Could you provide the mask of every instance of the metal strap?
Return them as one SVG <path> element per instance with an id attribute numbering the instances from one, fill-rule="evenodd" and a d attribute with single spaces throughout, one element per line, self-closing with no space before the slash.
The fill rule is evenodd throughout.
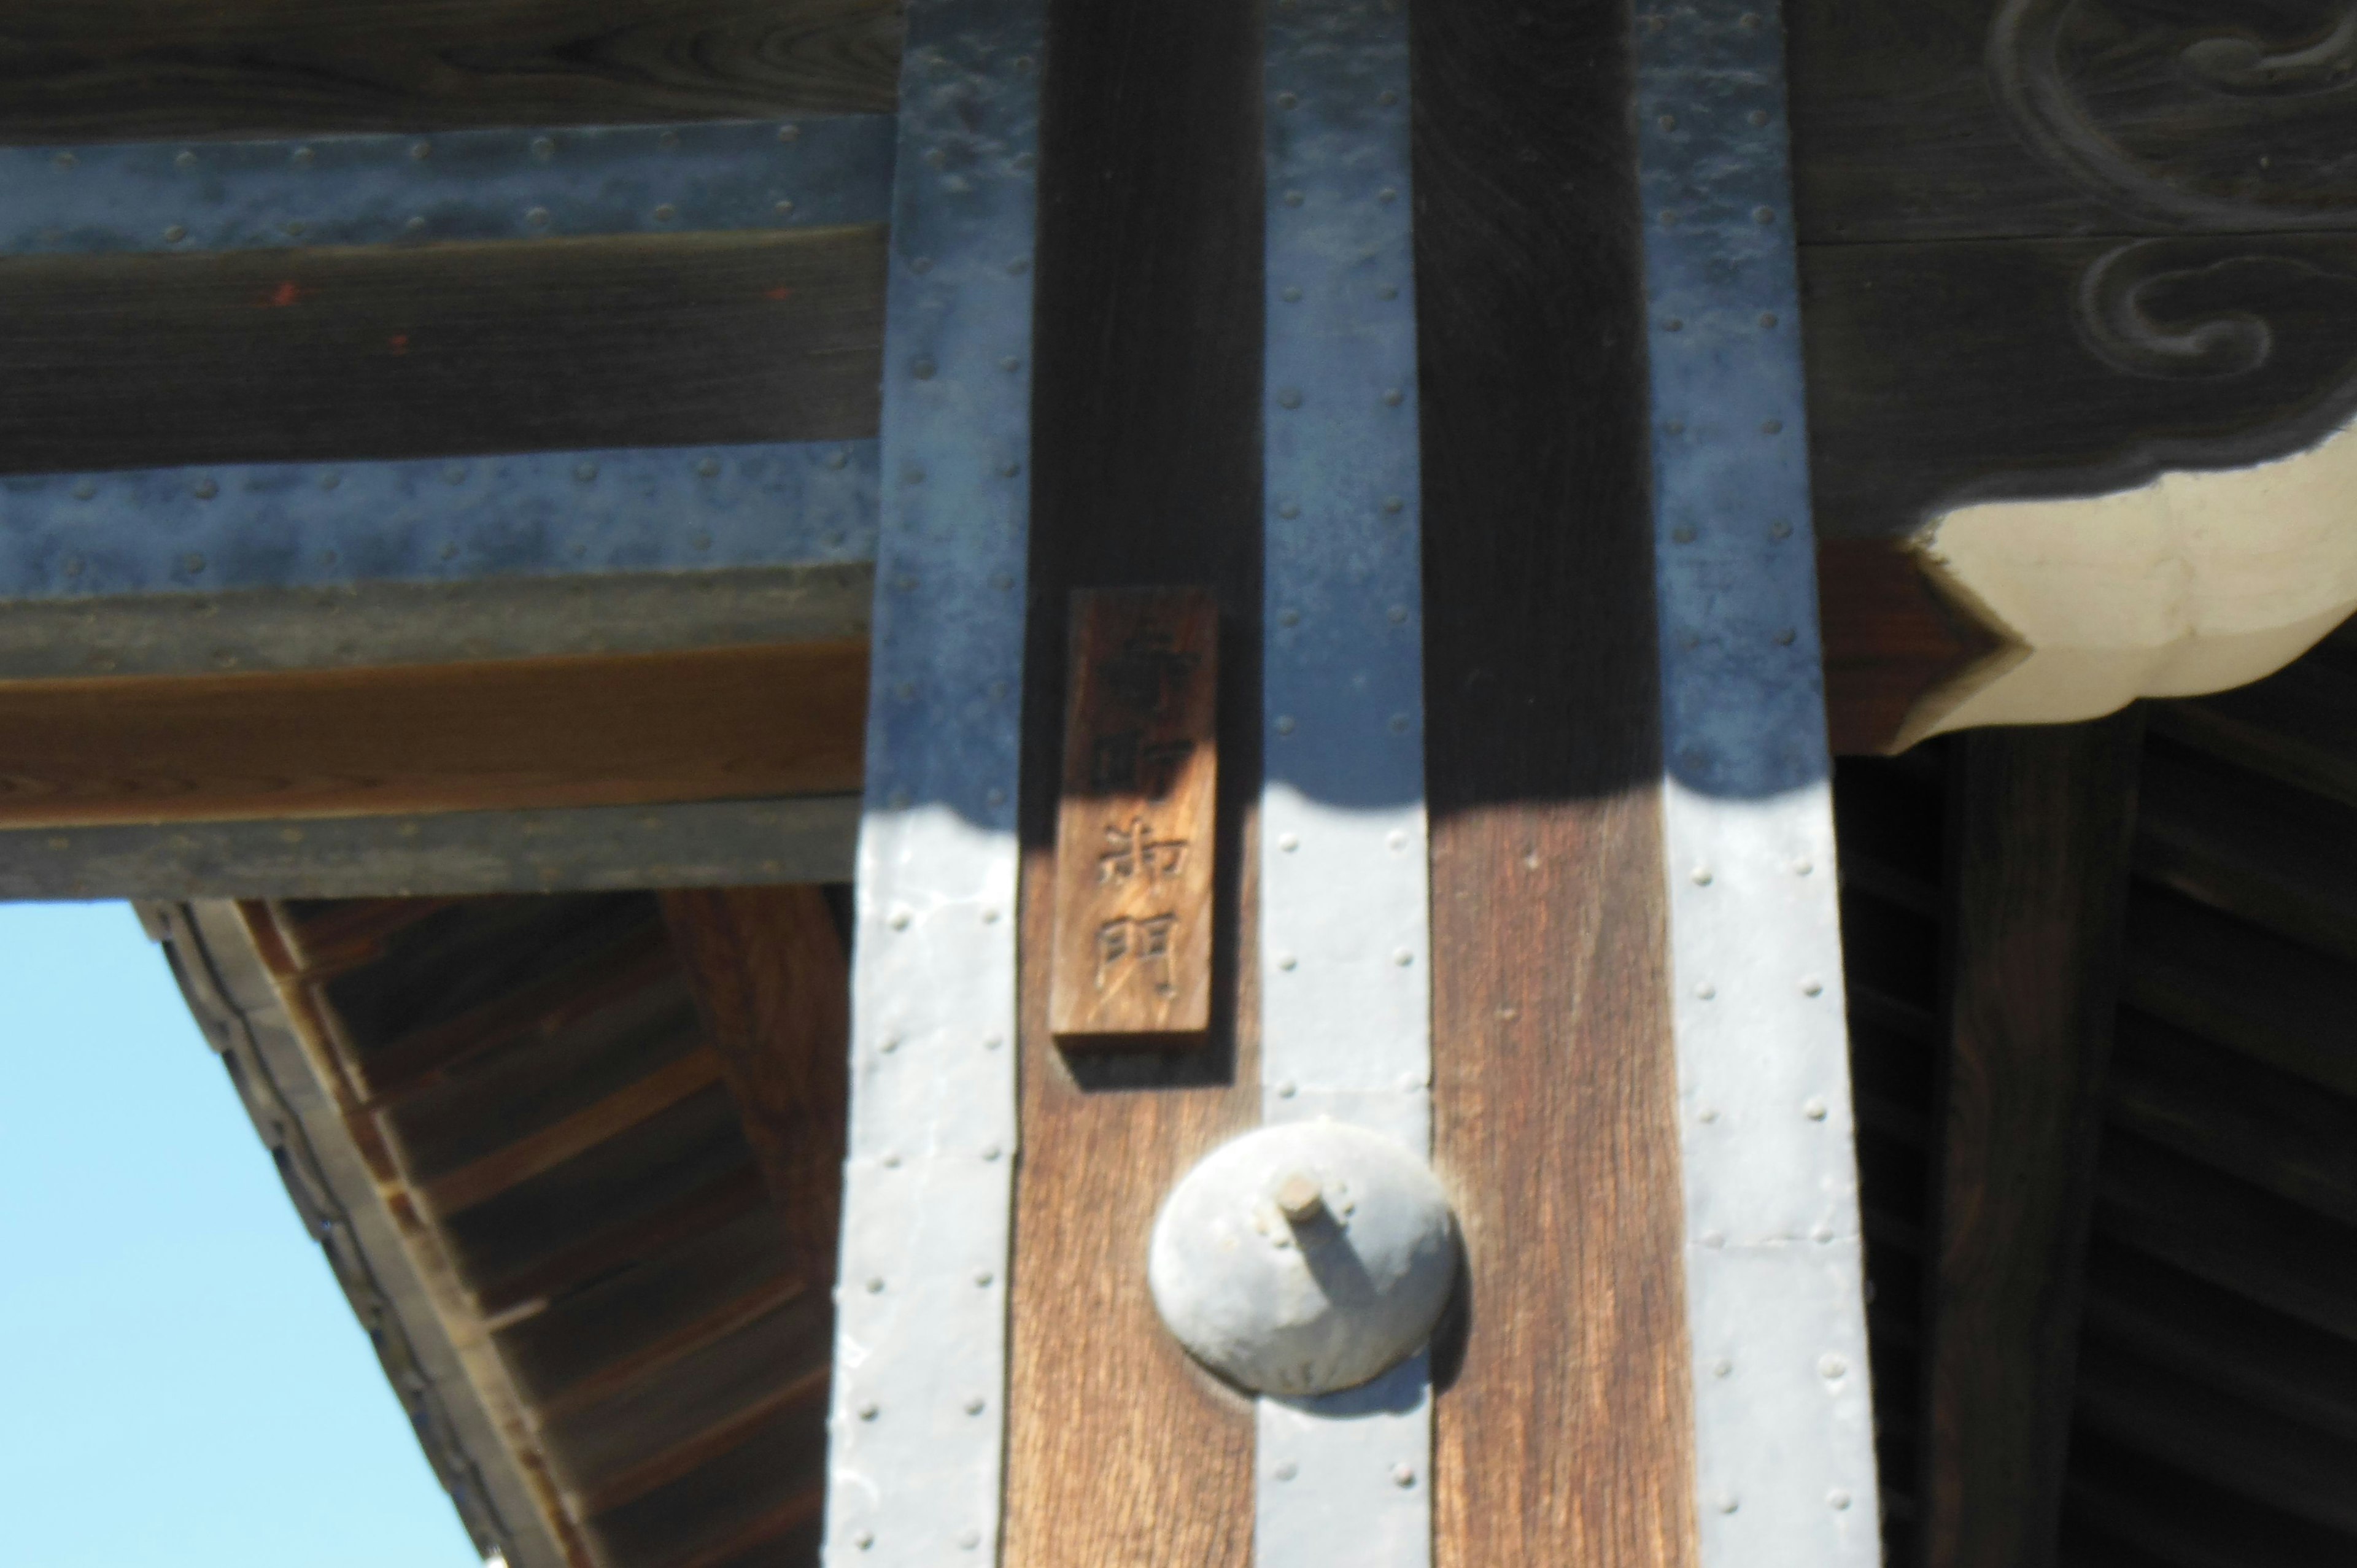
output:
<path id="1" fill-rule="evenodd" d="M 907 9 L 884 365 L 880 542 L 854 982 L 853 1092 L 838 1314 L 825 1549 L 829 1563 L 913 1567 L 997 1560 L 1005 1434 L 1006 1297 L 1016 1143 L 1016 824 L 1028 520 L 1036 149 L 1044 0 L 916 0 Z"/>
<path id="2" fill-rule="evenodd" d="M 1879 1561 L 1857 1193 L 1814 573 L 1781 27 L 1770 0 L 1684 0 L 1648 7 L 1638 18 L 1638 91 L 1652 392 L 1657 576 L 1668 775 L 1665 811 L 1687 1228 L 1686 1285 L 1693 1352 L 1703 1563 L 1752 1568 L 1867 1566 Z"/>
<path id="3" fill-rule="evenodd" d="M 887 217 L 892 166 L 893 123 L 882 114 L 751 122 L 326 136 L 300 140 L 0 147 L 0 255 L 219 251 L 420 242 L 808 228 L 882 222 Z"/>
<path id="4" fill-rule="evenodd" d="M 1268 12 L 1264 81 L 1267 183 L 1265 420 L 1266 771 L 1261 821 L 1264 1119 L 1272 1122 L 1329 1117 L 1383 1131 L 1426 1158 L 1429 1152 L 1430 1027 L 1422 680 L 1418 429 L 1409 159 L 1408 52 L 1405 0 L 1277 0 Z M 1423 1353 L 1368 1388 L 1314 1401 L 1259 1401 L 1256 1560 L 1265 1568 L 1348 1563 L 1372 1568 L 1419 1568 L 1430 1561 L 1428 1369 Z"/>

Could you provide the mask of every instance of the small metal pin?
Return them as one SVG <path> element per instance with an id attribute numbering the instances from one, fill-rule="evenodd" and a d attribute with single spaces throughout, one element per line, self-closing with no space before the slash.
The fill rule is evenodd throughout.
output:
<path id="1" fill-rule="evenodd" d="M 1322 1186 L 1307 1173 L 1296 1172 L 1287 1176 L 1280 1184 L 1274 1197 L 1276 1207 L 1288 1222 L 1296 1227 L 1309 1224 L 1327 1213 Z"/>

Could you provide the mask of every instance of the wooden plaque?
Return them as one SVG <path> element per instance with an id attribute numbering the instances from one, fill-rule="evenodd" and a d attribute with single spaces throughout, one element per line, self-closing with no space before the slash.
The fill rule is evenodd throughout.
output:
<path id="1" fill-rule="evenodd" d="M 1056 863 L 1050 1025 L 1058 1037 L 1200 1035 L 1209 1026 L 1212 924 L 1217 606 L 1208 590 L 1185 589 L 1077 591 L 1072 597 L 1069 689 Z"/>

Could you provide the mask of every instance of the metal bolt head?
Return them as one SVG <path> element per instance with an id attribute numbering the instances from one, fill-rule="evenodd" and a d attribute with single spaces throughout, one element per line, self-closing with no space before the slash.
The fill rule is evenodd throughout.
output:
<path id="1" fill-rule="evenodd" d="M 1279 1184 L 1274 1197 L 1276 1207 L 1289 1223 L 1297 1226 L 1308 1224 L 1325 1214 L 1326 1208 L 1322 1187 L 1316 1178 L 1305 1173 L 1297 1171 L 1289 1175 Z"/>
<path id="2" fill-rule="evenodd" d="M 1392 1475 L 1392 1478 L 1396 1486 L 1403 1488 L 1409 1488 L 1414 1487 L 1416 1478 L 1414 1467 L 1405 1463 L 1394 1466 Z"/>
<path id="3" fill-rule="evenodd" d="M 1821 1358 L 1818 1368 L 1821 1376 L 1828 1380 L 1838 1379 L 1846 1374 L 1847 1368 L 1846 1360 L 1838 1355 L 1829 1353 Z"/>

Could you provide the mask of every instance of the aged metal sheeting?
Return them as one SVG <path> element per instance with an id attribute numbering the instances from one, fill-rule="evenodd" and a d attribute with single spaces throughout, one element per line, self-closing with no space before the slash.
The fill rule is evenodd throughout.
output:
<path id="1" fill-rule="evenodd" d="M 187 252 L 264 248 L 829 226 L 882 221 L 888 210 L 893 123 L 884 115 L 823 115 L 795 120 L 324 136 L 292 140 L 0 147 L 0 190 L 6 193 L 0 256 L 112 252 Z"/>
<path id="2" fill-rule="evenodd" d="M 1688 1232 L 1685 1250 L 1704 1563 L 1871 1565 L 1879 1558 L 1856 1176 L 1813 568 L 1781 27 L 1776 8 L 1745 0 L 1680 0 L 1637 18 L 1637 83 L 1652 366 L 1657 563 L 1667 778 L 1664 803 Z"/>
<path id="3" fill-rule="evenodd" d="M 1430 1004 L 1424 775 L 1418 446 L 1405 7 L 1393 0 L 1296 0 L 1269 9 L 1265 51 L 1266 205 L 1265 784 L 1261 829 L 1264 1118 L 1272 1122 L 1330 1117 L 1377 1130 L 1429 1156 Z M 1423 1351 L 1364 1388 L 1314 1400 L 1259 1400 L 1256 1560 L 1267 1565 L 1341 1560 L 1379 1568 L 1419 1568 L 1432 1559 L 1430 1369 Z"/>
<path id="4" fill-rule="evenodd" d="M 1046 9 L 1039 0 L 931 0 L 910 6 L 903 68 L 884 364 L 883 489 L 866 800 L 859 854 L 850 1128 L 826 1532 L 830 1559 L 903 1568 L 948 1561 L 996 1562 L 1001 1532 L 1006 1346 L 1006 1294 L 1016 1148 L 1016 821 L 1029 495 L 1030 391 L 1039 90 Z"/>

